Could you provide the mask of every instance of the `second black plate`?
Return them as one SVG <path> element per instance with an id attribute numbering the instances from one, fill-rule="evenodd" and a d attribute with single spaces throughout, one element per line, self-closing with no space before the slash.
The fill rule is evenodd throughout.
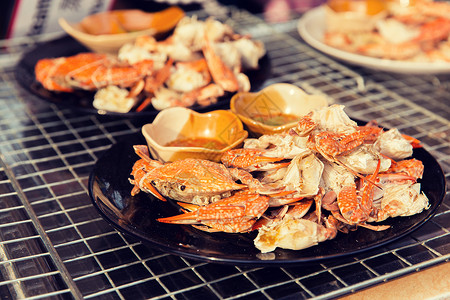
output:
<path id="1" fill-rule="evenodd" d="M 40 44 L 23 56 L 16 67 L 16 77 L 18 82 L 27 90 L 33 94 L 44 100 L 59 106 L 73 108 L 86 113 L 97 114 L 98 111 L 92 104 L 95 92 L 78 90 L 72 93 L 54 92 L 45 89 L 35 78 L 34 68 L 38 60 L 45 58 L 51 58 L 75 55 L 81 52 L 88 52 L 88 50 L 78 42 L 69 36 L 64 37 Z M 246 72 L 251 84 L 251 91 L 255 91 L 259 90 L 263 83 L 270 75 L 270 61 L 267 54 L 259 61 L 259 69 Z M 127 113 L 107 112 L 105 115 L 131 118 L 140 117 L 153 118 L 160 112 L 151 107 L 140 112 L 132 111 Z M 219 109 L 228 108 L 231 94 L 221 97 L 217 103 L 204 107 L 196 105 L 190 108 L 199 112 L 204 112 Z"/>

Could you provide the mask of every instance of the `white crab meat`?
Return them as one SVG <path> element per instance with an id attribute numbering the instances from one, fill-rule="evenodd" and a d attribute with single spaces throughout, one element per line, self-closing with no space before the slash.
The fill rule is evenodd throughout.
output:
<path id="1" fill-rule="evenodd" d="M 215 42 L 223 40 L 225 36 L 229 36 L 233 34 L 233 30 L 230 26 L 212 18 L 209 18 L 205 21 L 198 20 L 196 16 L 191 17 L 186 17 L 181 20 L 180 21 L 174 30 L 172 38 L 175 42 L 183 44 L 194 52 L 201 50 L 204 44 L 205 38 L 206 33 L 208 38 L 211 42 Z"/>
<path id="2" fill-rule="evenodd" d="M 249 138 L 244 141 L 244 148 L 263 149 L 271 149 L 264 155 L 271 157 L 282 157 L 286 159 L 291 159 L 298 155 L 304 155 L 311 152 L 306 145 L 308 137 L 302 137 L 291 135 L 284 133 L 279 134 L 263 135 L 256 139 Z"/>
<path id="3" fill-rule="evenodd" d="M 326 228 L 312 221 L 304 219 L 298 219 L 286 216 L 281 221 L 269 226 L 264 226 L 260 228 L 257 236 L 254 241 L 254 246 L 263 253 L 274 251 L 278 247 L 286 249 L 298 250 L 307 248 L 316 245 L 320 242 L 326 240 Z"/>
<path id="4" fill-rule="evenodd" d="M 210 17 L 205 22 L 205 31 L 206 29 L 208 35 L 208 39 L 213 42 L 221 41 L 225 39 L 225 37 L 231 36 L 234 33 L 232 28 L 227 24 L 225 24 L 215 19 Z"/>
<path id="5" fill-rule="evenodd" d="M 152 60 L 154 64 L 153 68 L 156 70 L 162 68 L 167 60 L 167 54 L 160 52 L 152 52 L 145 48 L 129 43 L 127 43 L 120 48 L 118 53 L 118 57 L 120 61 L 125 61 L 132 65 L 138 62 L 145 60 Z"/>
<path id="6" fill-rule="evenodd" d="M 323 131 L 330 131 L 342 134 L 349 134 L 355 132 L 356 130 L 357 123 L 349 118 L 347 114 L 344 111 L 344 105 L 333 104 L 333 105 L 320 109 L 314 110 L 311 117 L 313 121 L 318 124 L 318 130 Z"/>
<path id="7" fill-rule="evenodd" d="M 420 192 L 420 183 L 410 184 L 409 182 L 404 184 L 394 184 L 384 187 L 384 193 L 380 203 L 380 208 L 383 213 L 384 211 L 383 218 L 378 219 L 379 222 L 389 217 L 406 216 L 417 214 L 429 208 L 429 201 L 425 194 Z"/>
<path id="8" fill-rule="evenodd" d="M 380 167 L 379 172 L 384 172 L 388 170 L 391 164 L 391 160 L 383 157 L 379 153 L 375 151 L 372 145 L 362 145 L 351 152 L 347 155 L 341 156 L 339 159 L 343 164 L 349 167 L 355 171 L 361 174 L 373 174 L 376 170 L 377 164 L 380 159 Z"/>
<path id="9" fill-rule="evenodd" d="M 185 17 L 181 19 L 174 30 L 172 37 L 173 40 L 190 48 L 194 51 L 200 50 L 203 44 L 204 34 L 204 22 L 199 20 L 195 17 Z"/>
<path id="10" fill-rule="evenodd" d="M 168 89 L 162 87 L 155 91 L 155 96 L 153 97 L 151 102 L 154 108 L 158 110 L 162 110 L 166 108 L 175 106 L 180 105 L 181 101 L 181 94 L 173 90 Z"/>
<path id="11" fill-rule="evenodd" d="M 178 92 L 188 92 L 193 90 L 204 86 L 208 83 L 202 74 L 193 69 L 182 67 L 178 67 L 175 72 L 171 74 L 169 78 L 166 82 L 168 88 Z"/>
<path id="12" fill-rule="evenodd" d="M 240 54 L 242 66 L 243 70 L 257 69 L 258 67 L 259 60 L 265 55 L 266 51 L 264 45 L 261 41 L 254 41 L 250 39 L 246 38 L 242 38 L 232 42 L 233 46 L 237 49 Z"/>
<path id="13" fill-rule="evenodd" d="M 417 37 L 420 33 L 420 29 L 416 27 L 410 26 L 391 18 L 392 19 L 386 19 L 378 21 L 375 26 L 380 34 L 384 39 L 390 43 L 394 44 L 398 44 L 406 42 L 411 40 Z"/>
<path id="14" fill-rule="evenodd" d="M 285 177 L 288 167 L 282 167 L 284 168 L 280 168 L 273 170 L 268 171 L 264 171 L 259 179 L 262 184 L 273 184 L 279 181 L 280 181 Z"/>
<path id="15" fill-rule="evenodd" d="M 159 51 L 165 54 L 176 61 L 193 61 L 201 58 L 202 57 L 199 53 L 194 51 L 184 44 L 180 42 L 174 42 L 172 43 L 166 44 L 162 44 L 158 45 L 158 51 Z"/>
<path id="16" fill-rule="evenodd" d="M 213 48 L 215 53 L 218 55 L 228 68 L 229 68 L 236 74 L 240 73 L 242 69 L 241 56 L 240 52 L 238 50 L 232 43 L 228 42 L 219 42 L 221 43 L 217 43 L 213 44 Z"/>
<path id="17" fill-rule="evenodd" d="M 298 191 L 300 195 L 304 197 L 313 196 L 317 194 L 324 167 L 324 165 L 313 153 L 308 155 L 298 155 L 292 159 L 292 160 L 281 183 L 287 190 L 294 190 Z"/>
<path id="18" fill-rule="evenodd" d="M 381 153 L 395 160 L 403 159 L 411 156 L 413 152 L 413 148 L 411 144 L 401 135 L 397 128 L 394 128 L 382 133 L 374 144 L 375 149 Z"/>
<path id="19" fill-rule="evenodd" d="M 240 73 L 236 75 L 236 76 L 238 83 L 239 88 L 237 89 L 241 92 L 249 92 L 251 88 L 251 84 L 249 79 L 247 75 L 243 73 Z"/>
<path id="20" fill-rule="evenodd" d="M 321 185 L 325 190 L 327 192 L 331 190 L 338 194 L 344 186 L 350 186 L 355 183 L 355 178 L 353 174 L 342 166 L 336 164 L 331 162 L 325 161 L 324 166 L 323 175 L 321 179 Z"/>
<path id="21" fill-rule="evenodd" d="M 96 109 L 101 110 L 113 112 L 126 113 L 130 111 L 132 107 L 136 104 L 136 99 L 128 97 L 129 93 L 128 89 L 123 89 L 116 86 L 111 85 L 100 89 L 96 92 L 94 96 L 93 105 Z"/>
<path id="22" fill-rule="evenodd" d="M 183 43 L 183 41 L 172 35 L 172 36 L 165 40 L 160 42 L 153 37 L 147 36 L 138 37 L 135 42 L 135 46 L 138 48 L 141 48 L 151 53 L 158 59 L 160 59 L 159 55 L 172 58 L 176 61 L 190 61 L 198 59 L 202 57 L 200 53 L 191 49 L 189 45 Z M 125 49 L 120 49 L 121 54 L 124 57 L 133 56 L 133 53 L 129 54 L 126 53 L 127 48 L 123 48 Z M 166 59 L 162 62 L 165 63 Z M 135 50 L 131 49 L 133 51 Z"/>

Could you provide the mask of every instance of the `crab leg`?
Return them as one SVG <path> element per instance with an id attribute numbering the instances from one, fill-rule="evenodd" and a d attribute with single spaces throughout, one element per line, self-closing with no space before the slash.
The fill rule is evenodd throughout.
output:
<path id="1" fill-rule="evenodd" d="M 224 91 L 234 92 L 239 89 L 239 83 L 236 76 L 230 68 L 226 65 L 215 51 L 211 42 L 205 35 L 205 42 L 202 50 L 206 60 L 208 67 L 213 78 L 215 83 L 222 87 Z"/>
<path id="2" fill-rule="evenodd" d="M 167 201 L 155 188 L 151 183 L 151 182 L 146 180 L 147 175 L 150 174 L 146 170 L 150 165 L 150 163 L 144 159 L 139 159 L 133 166 L 131 174 L 134 178 L 134 180 L 129 180 L 134 186 L 131 192 L 131 195 L 134 196 L 142 190 L 153 195 L 157 198 L 162 201 Z"/>
<path id="3" fill-rule="evenodd" d="M 264 215 L 259 219 L 255 223 L 253 226 L 253 230 L 257 230 L 264 226 L 272 226 L 276 223 L 281 221 L 287 215 L 293 218 L 299 219 L 305 216 L 308 211 L 312 205 L 313 201 L 312 199 L 304 199 L 303 201 L 299 201 L 292 205 L 284 205 L 273 214 L 273 212 L 271 216 Z"/>
<path id="4" fill-rule="evenodd" d="M 339 193 L 337 200 L 340 211 L 344 218 L 349 222 L 353 224 L 368 218 L 365 216 L 359 206 L 357 199 L 357 195 L 356 186 L 352 185 L 353 186 L 344 186 Z"/>
<path id="5" fill-rule="evenodd" d="M 367 134 L 366 132 L 358 131 L 351 134 L 345 135 L 338 134 L 331 132 L 324 131 L 319 133 L 315 135 L 315 146 L 318 151 L 327 158 L 333 158 L 347 151 L 351 150 L 355 148 L 363 143 Z"/>
<path id="6" fill-rule="evenodd" d="M 174 61 L 170 58 L 166 63 L 164 67 L 155 72 L 155 76 L 152 76 L 146 77 L 145 82 L 144 90 L 150 93 L 155 93 L 155 92 L 159 87 L 163 85 L 163 84 L 169 77 L 171 73 L 171 69 Z"/>
<path id="7" fill-rule="evenodd" d="M 321 212 L 322 205 L 322 199 L 325 193 L 325 190 L 321 187 L 319 187 L 319 190 L 316 196 L 314 196 L 314 201 L 316 206 L 315 211 L 316 215 L 319 221 L 320 219 L 321 221 L 322 211 Z"/>
<path id="8" fill-rule="evenodd" d="M 337 211 L 330 211 L 332 212 L 332 216 L 337 220 L 345 224 L 350 225 L 354 225 L 369 229 L 369 230 L 378 231 L 382 231 L 390 228 L 390 226 L 388 225 L 373 225 L 362 222 L 357 224 L 353 224 L 351 223 L 347 220 L 336 210 Z"/>
<path id="9" fill-rule="evenodd" d="M 222 163 L 228 167 L 236 167 L 244 169 L 248 171 L 253 171 L 257 169 L 261 169 L 265 165 L 269 163 L 277 162 L 283 160 L 283 158 L 269 157 L 263 156 L 265 152 L 264 150 L 254 149 L 234 149 L 228 151 L 223 155 L 221 159 Z M 289 164 L 289 163 L 279 166 L 283 167 Z"/>
<path id="10" fill-rule="evenodd" d="M 376 179 L 377 178 L 381 163 L 381 160 L 378 160 L 377 168 L 373 174 L 367 178 L 368 183 L 365 183 L 363 178 L 361 180 L 363 188 L 362 189 L 361 204 L 361 208 L 365 211 L 369 213 L 372 209 L 373 203 L 372 204 L 373 194 L 373 189 L 374 185 L 372 184 Z"/>
<path id="11" fill-rule="evenodd" d="M 269 197 L 257 194 L 247 191 L 241 191 L 230 197 L 218 201 L 209 205 L 200 207 L 196 210 L 179 215 L 165 218 L 160 218 L 157 220 L 164 223 L 179 224 L 201 224 L 206 225 L 216 230 L 232 233 L 241 232 L 247 232 L 251 230 L 254 223 L 268 208 L 268 201 Z"/>
<path id="12" fill-rule="evenodd" d="M 257 230 L 264 226 L 270 226 L 275 222 L 280 222 L 284 216 L 285 216 L 288 211 L 290 207 L 288 205 L 284 205 L 278 209 L 271 212 L 270 215 L 265 215 L 267 214 L 262 215 L 254 224 L 252 227 L 252 230 Z M 309 205 L 307 208 L 306 206 L 306 211 L 309 210 Z M 311 205 L 312 201 L 310 201 Z"/>
<path id="13" fill-rule="evenodd" d="M 362 189 L 358 192 L 356 189 L 356 185 L 351 185 L 344 186 L 341 190 L 338 195 L 338 205 L 341 213 L 344 218 L 351 224 L 358 224 L 365 221 L 369 219 L 369 215 L 372 209 L 372 192 L 374 185 L 373 183 L 377 177 L 380 165 L 380 159 L 377 165 L 377 169 L 373 175 L 367 177 L 368 184 L 362 183 Z"/>
<path id="14" fill-rule="evenodd" d="M 402 137 L 408 141 L 412 146 L 414 148 L 421 148 L 423 147 L 420 141 L 420 140 L 417 139 L 408 135 L 404 134 L 402 134 Z"/>
<path id="15" fill-rule="evenodd" d="M 303 199 L 305 198 L 301 196 L 297 196 L 285 197 L 292 194 L 296 192 L 294 191 L 281 191 L 270 195 L 269 204 L 270 207 L 274 207 L 295 203 Z"/>

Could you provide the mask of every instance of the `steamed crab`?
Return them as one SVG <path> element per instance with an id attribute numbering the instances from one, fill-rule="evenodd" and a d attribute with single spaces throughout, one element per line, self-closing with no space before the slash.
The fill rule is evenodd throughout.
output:
<path id="1" fill-rule="evenodd" d="M 206 160 L 194 159 L 189 159 L 177 161 L 167 164 L 163 164 L 150 158 L 147 146 L 134 146 L 136 153 L 142 158 L 134 164 L 132 174 L 134 178 L 131 182 L 134 186 L 132 192 L 132 196 L 138 193 L 142 190 L 153 195 L 162 201 L 167 197 L 180 201 L 200 205 L 204 205 L 215 202 L 220 199 L 231 195 L 231 192 L 243 189 L 246 185 L 236 183 L 232 176 L 232 173 L 223 165 Z"/>
<path id="2" fill-rule="evenodd" d="M 133 195 L 141 190 L 153 194 L 162 200 L 167 197 L 180 201 L 185 214 L 157 219 L 161 222 L 176 224 L 191 224 L 202 230 L 209 231 L 240 232 L 259 231 L 254 245 L 263 252 L 272 251 L 278 247 L 290 249 L 302 249 L 335 237 L 338 231 L 346 232 L 361 227 L 379 231 L 390 227 L 375 224 L 388 218 L 416 214 L 429 207 L 427 198 L 420 190 L 420 185 L 417 181 L 424 174 L 422 161 L 407 158 L 412 154 L 412 147 L 418 145 L 418 141 L 402 135 L 396 130 L 385 131 L 372 121 L 365 126 L 359 126 L 347 117 L 341 105 L 333 105 L 313 112 L 300 119 L 297 127 L 287 132 L 271 135 L 264 135 L 257 139 L 246 139 L 243 148 L 230 150 L 224 154 L 220 163 L 190 159 L 163 164 L 149 159 L 146 146 L 135 146 L 136 153 L 142 158 L 134 164 L 132 173 Z"/>
<path id="3" fill-rule="evenodd" d="M 201 223 L 210 227 L 207 231 L 216 230 L 228 232 L 243 232 L 252 230 L 251 226 L 266 211 L 269 206 L 273 206 L 295 202 L 303 198 L 294 191 L 285 191 L 279 188 L 264 185 L 244 169 L 233 167 L 227 167 L 223 164 L 201 159 L 186 159 L 164 164 L 150 158 L 147 146 L 137 145 L 134 151 L 142 158 L 134 164 L 131 174 L 134 178 L 129 180 L 134 186 L 131 194 L 135 195 L 141 191 L 147 192 L 164 201 L 166 197 L 179 201 L 182 207 L 193 212 L 180 216 L 158 220 L 162 222 L 189 224 Z M 281 159 L 261 156 L 252 157 L 253 164 L 259 166 L 272 166 L 269 168 L 280 168 L 272 165 Z M 243 229 L 242 218 L 246 219 L 246 229 Z M 255 205 L 259 208 L 255 213 Z M 236 179 L 242 182 L 236 184 Z M 250 209 L 246 206 L 249 201 Z M 228 155 L 234 155 L 231 151 Z"/>
<path id="4" fill-rule="evenodd" d="M 174 29 L 174 33 L 165 40 L 159 41 L 150 36 L 142 36 L 137 38 L 134 43 L 124 45 L 117 55 L 87 52 L 67 57 L 47 58 L 39 60 L 35 67 L 36 79 L 48 90 L 58 92 L 73 92 L 77 90 L 96 91 L 93 105 L 96 109 L 125 113 L 133 109 L 139 112 L 150 106 L 157 110 L 175 106 L 211 105 L 227 92 L 249 91 L 251 87 L 245 71 L 258 68 L 259 59 L 266 53 L 262 42 L 253 40 L 248 36 L 235 33 L 230 26 L 211 18 L 201 21 L 196 16 L 183 18 Z"/>

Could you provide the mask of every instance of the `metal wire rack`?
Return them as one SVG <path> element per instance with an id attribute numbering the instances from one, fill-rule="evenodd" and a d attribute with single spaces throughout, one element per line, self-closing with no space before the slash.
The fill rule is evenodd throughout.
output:
<path id="1" fill-rule="evenodd" d="M 0 235 L 0 293 L 3 299 L 17 298 L 38 299 L 129 299 L 236 299 L 330 298 L 348 293 L 450 260 L 450 197 L 448 193 L 436 215 L 416 232 L 386 246 L 343 259 L 304 266 L 284 266 L 275 268 L 241 267 L 200 262 L 160 252 L 116 231 L 100 217 L 91 202 L 87 190 L 89 174 L 99 156 L 120 138 L 139 131 L 142 124 L 136 120 L 107 118 L 83 114 L 47 103 L 24 91 L 18 84 L 14 75 L 14 65 L 20 54 L 34 45 L 34 40 L 24 40 L 3 49 L 0 79 Z M 323 93 L 338 103 L 346 105 L 346 111 L 351 117 L 366 120 L 376 119 L 385 127 L 396 127 L 405 133 L 420 139 L 441 165 L 448 181 L 450 177 L 450 81 L 448 76 L 413 76 L 389 74 L 341 64 L 312 49 L 301 40 L 296 31 L 296 22 L 270 26 L 258 17 L 229 6 L 226 13 L 214 17 L 228 23 L 241 33 L 248 33 L 265 43 L 271 63 L 271 75 L 263 85 L 279 82 L 294 83 L 310 93 Z"/>

